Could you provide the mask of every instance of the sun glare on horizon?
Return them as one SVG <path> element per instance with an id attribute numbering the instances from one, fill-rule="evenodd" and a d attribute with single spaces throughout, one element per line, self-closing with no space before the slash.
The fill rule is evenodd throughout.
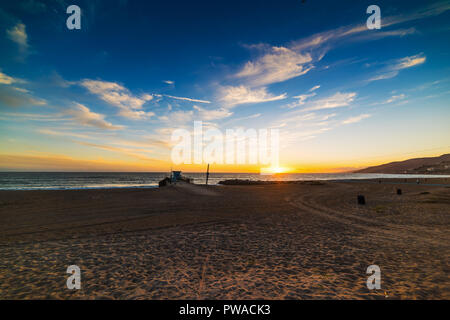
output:
<path id="1" fill-rule="evenodd" d="M 286 167 L 280 167 L 276 166 L 278 167 L 260 168 L 261 174 L 277 174 L 290 173 L 291 171 L 291 169 Z"/>

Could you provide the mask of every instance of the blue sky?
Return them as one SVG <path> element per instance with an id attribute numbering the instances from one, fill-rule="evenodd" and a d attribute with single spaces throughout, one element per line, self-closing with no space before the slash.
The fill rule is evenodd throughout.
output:
<path id="1" fill-rule="evenodd" d="M 0 1 L 0 170 L 64 170 L 159 171 L 170 165 L 170 131 L 177 128 L 192 128 L 194 120 L 202 120 L 206 125 L 224 130 L 228 128 L 279 128 L 282 137 L 281 164 L 296 172 L 348 170 L 392 160 L 450 152 L 449 108 L 450 80 L 450 1 L 303 1 L 298 0 L 258 1 L 104 1 L 24 0 Z M 68 30 L 66 8 L 75 3 L 82 9 L 81 30 Z M 381 8 L 381 30 L 368 30 L 366 8 L 374 3 Z M 223 171 L 244 171 L 249 168 L 222 167 Z"/>

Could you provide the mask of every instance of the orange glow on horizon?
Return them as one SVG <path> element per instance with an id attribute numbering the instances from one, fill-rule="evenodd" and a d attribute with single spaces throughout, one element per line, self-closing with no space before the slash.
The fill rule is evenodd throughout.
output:
<path id="1" fill-rule="evenodd" d="M 93 159 L 85 158 L 76 158 L 65 155 L 51 154 L 29 154 L 25 153 L 7 154 L 0 154 L 0 171 L 45 171 L 112 172 L 168 172 L 172 169 L 187 172 L 205 172 L 208 164 L 173 165 L 171 161 L 163 160 L 156 160 L 152 161 L 142 160 L 137 160 L 131 161 L 115 159 L 107 160 L 103 158 L 97 158 Z M 429 157 L 439 156 L 446 153 L 438 154 L 422 154 L 412 155 L 408 157 L 379 157 L 376 161 L 372 160 L 341 161 L 321 163 L 307 163 L 299 165 L 295 165 L 288 163 L 274 167 L 267 167 L 256 165 L 246 165 L 210 164 L 210 172 L 225 173 L 255 173 L 278 174 L 301 173 L 309 174 L 314 173 L 334 173 L 353 172 L 368 167 L 384 164 L 395 161 L 401 161 L 413 158 Z"/>

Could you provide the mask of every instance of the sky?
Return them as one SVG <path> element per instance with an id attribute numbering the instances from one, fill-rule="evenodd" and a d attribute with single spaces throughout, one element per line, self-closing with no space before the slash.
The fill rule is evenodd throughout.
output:
<path id="1" fill-rule="evenodd" d="M 206 164 L 173 165 L 171 133 L 177 129 L 193 130 L 194 121 L 202 121 L 205 129 L 278 129 L 280 136 L 280 169 L 292 172 L 341 172 L 408 158 L 439 155 L 450 152 L 450 1 L 327 1 L 323 0 L 159 1 L 118 0 L 102 1 L 31 0 L 13 1 L 0 0 L 0 171 L 167 171 L 171 168 L 189 171 L 204 171 Z M 212 164 L 212 170 L 218 172 L 259 172 L 259 164 Z M 81 8 L 81 29 L 68 30 L 66 8 L 74 3 Z M 367 29 L 367 6 L 377 4 L 381 11 L 381 29 Z"/>

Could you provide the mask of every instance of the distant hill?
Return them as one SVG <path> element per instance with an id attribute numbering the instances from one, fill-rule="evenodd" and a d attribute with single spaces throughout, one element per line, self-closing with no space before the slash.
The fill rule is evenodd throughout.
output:
<path id="1" fill-rule="evenodd" d="M 410 174 L 450 174 L 450 154 L 445 154 L 438 157 L 417 158 L 408 160 L 402 161 L 393 162 L 377 166 L 368 167 L 368 168 L 356 171 L 354 173 L 376 173 L 397 174 L 401 174 L 405 173 Z"/>

